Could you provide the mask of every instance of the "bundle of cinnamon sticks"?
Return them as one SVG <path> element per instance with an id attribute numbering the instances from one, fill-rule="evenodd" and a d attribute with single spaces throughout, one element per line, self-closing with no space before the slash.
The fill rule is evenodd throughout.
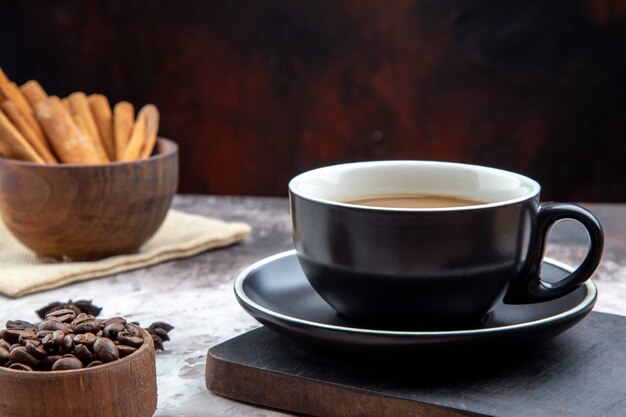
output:
<path id="1" fill-rule="evenodd" d="M 31 80 L 19 87 L 7 77 L 0 67 L 0 154 L 5 157 L 45 164 L 69 163 L 82 164 L 99 164 L 114 161 L 129 161 L 148 158 L 151 154 L 156 143 L 159 121 L 159 112 L 155 105 L 149 104 L 141 108 L 135 118 L 134 108 L 131 103 L 123 101 L 118 103 L 111 109 L 107 98 L 100 94 L 86 95 L 82 92 L 76 92 L 63 99 L 48 95 L 37 81 Z"/>

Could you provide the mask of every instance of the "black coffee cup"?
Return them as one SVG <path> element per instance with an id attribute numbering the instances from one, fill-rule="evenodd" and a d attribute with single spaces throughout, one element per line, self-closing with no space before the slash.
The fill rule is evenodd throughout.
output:
<path id="1" fill-rule="evenodd" d="M 401 326 L 444 328 L 465 326 L 481 320 L 500 303 L 532 303 L 558 298 L 576 289 L 590 277 L 600 261 L 604 239 L 600 223 L 590 212 L 575 204 L 539 202 L 540 186 L 536 181 L 512 172 L 472 165 L 426 161 L 376 161 L 329 166 L 300 174 L 290 181 L 289 189 L 294 241 L 301 267 L 313 288 L 338 312 L 350 320 L 388 327 Z M 590 246 L 586 257 L 576 270 L 556 284 L 541 280 L 540 271 L 547 235 L 551 226 L 560 219 L 573 219 L 581 223 L 589 234 Z M 445 199 L 473 200 L 460 207 L 447 206 L 423 208 L 365 206 L 356 201 L 374 197 L 384 200 L 385 196 L 440 196 Z"/>

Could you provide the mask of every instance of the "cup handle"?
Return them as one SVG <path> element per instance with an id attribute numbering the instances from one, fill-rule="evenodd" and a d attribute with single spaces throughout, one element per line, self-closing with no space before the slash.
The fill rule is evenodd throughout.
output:
<path id="1" fill-rule="evenodd" d="M 591 212 L 575 204 L 561 203 L 546 203 L 539 206 L 537 222 L 536 239 L 535 243 L 531 245 L 529 269 L 525 279 L 518 291 L 509 296 L 505 297 L 505 302 L 514 304 L 539 302 L 558 298 L 569 293 L 579 287 L 590 277 L 597 267 L 602 255 L 604 244 L 604 233 L 598 220 Z M 547 235 L 552 225 L 563 219 L 572 219 L 581 223 L 588 232 L 590 243 L 588 252 L 579 267 L 566 277 L 555 283 L 549 283 L 542 280 L 540 276 L 540 270 L 544 254 Z"/>

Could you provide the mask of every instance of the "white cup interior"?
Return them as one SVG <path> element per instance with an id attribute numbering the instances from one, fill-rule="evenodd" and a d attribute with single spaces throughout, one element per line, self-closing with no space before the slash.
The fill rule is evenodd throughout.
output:
<path id="1" fill-rule="evenodd" d="M 376 161 L 345 164 L 325 167 L 306 172 L 297 176 L 290 181 L 289 188 L 292 193 L 307 199 L 330 204 L 352 205 L 344 201 L 373 195 L 396 194 L 410 194 L 459 197 L 484 201 L 488 203 L 474 206 L 465 206 L 461 209 L 509 204 L 536 196 L 541 190 L 537 182 L 527 177 L 507 171 L 474 165 L 429 161 Z M 447 207 L 436 210 L 460 209 Z M 410 210 L 434 210 L 430 208 Z"/>

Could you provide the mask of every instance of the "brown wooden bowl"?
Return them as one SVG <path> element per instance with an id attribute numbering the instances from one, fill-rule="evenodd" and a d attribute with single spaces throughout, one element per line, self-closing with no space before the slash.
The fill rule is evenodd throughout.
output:
<path id="1" fill-rule="evenodd" d="M 37 371 L 29 372 L 0 368 L 0 416 L 6 417 L 149 417 L 154 414 L 157 404 L 157 396 L 155 352 L 151 336 L 142 329 L 143 344 L 137 351 L 122 359 L 95 367 L 75 370 L 59 371 Z"/>
<path id="2" fill-rule="evenodd" d="M 155 152 L 149 159 L 127 162 L 88 165 L 70 164 L 45 165 L 9 159 L 0 158 L 0 212 L 7 227 L 17 239 L 40 256 L 78 260 L 89 260 L 136 252 L 141 245 L 155 233 L 165 218 L 178 184 L 178 147 L 174 142 L 159 137 Z"/>

